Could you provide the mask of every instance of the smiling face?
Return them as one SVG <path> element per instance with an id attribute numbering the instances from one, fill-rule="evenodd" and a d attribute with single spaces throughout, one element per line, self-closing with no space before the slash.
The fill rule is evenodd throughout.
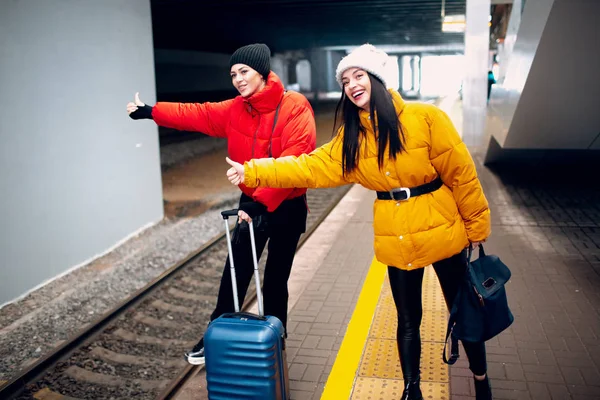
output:
<path id="1" fill-rule="evenodd" d="M 231 67 L 230 74 L 233 85 L 238 91 L 242 97 L 247 98 L 260 91 L 265 86 L 265 82 L 262 76 L 258 72 L 247 65 L 243 64 L 236 64 Z"/>
<path id="2" fill-rule="evenodd" d="M 371 86 L 371 82 L 367 72 L 359 68 L 350 68 L 343 72 L 341 81 L 346 95 L 356 106 L 368 112 L 370 106 Z"/>

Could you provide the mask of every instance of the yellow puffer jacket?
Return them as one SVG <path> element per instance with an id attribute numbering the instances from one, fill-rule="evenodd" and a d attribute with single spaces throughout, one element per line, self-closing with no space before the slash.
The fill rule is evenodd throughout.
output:
<path id="1" fill-rule="evenodd" d="M 440 176 L 445 185 L 431 193 L 409 198 L 405 201 L 375 200 L 374 209 L 375 255 L 380 262 L 406 270 L 420 268 L 458 253 L 471 242 L 485 240 L 491 233 L 490 211 L 476 172 L 475 166 L 466 146 L 460 138 L 448 116 L 434 105 L 424 104 L 406 104 L 396 90 L 390 90 L 405 137 L 405 151 L 396 156 L 396 160 L 385 158 L 383 169 L 379 169 L 377 158 L 377 144 L 367 112 L 360 111 L 361 124 L 367 129 L 367 138 L 361 145 L 358 167 L 344 178 L 342 171 L 342 131 L 332 141 L 309 154 L 271 159 L 256 159 L 245 163 L 245 185 L 251 187 L 262 186 L 280 188 L 304 187 L 317 188 L 338 186 L 348 183 L 358 183 L 366 188 L 376 191 L 388 191 L 394 188 L 418 186 L 432 181 Z"/>

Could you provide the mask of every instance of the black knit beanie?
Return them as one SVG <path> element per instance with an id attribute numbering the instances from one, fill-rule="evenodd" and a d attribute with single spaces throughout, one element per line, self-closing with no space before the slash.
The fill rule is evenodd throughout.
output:
<path id="1" fill-rule="evenodd" d="M 267 45 L 260 43 L 258 44 L 253 44 L 241 47 L 233 53 L 230 59 L 230 68 L 234 65 L 239 63 L 247 65 L 255 70 L 267 80 L 270 70 L 270 50 Z"/>

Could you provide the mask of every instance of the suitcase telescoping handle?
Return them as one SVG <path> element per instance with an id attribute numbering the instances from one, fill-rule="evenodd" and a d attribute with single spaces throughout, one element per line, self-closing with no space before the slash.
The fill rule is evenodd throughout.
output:
<path id="1" fill-rule="evenodd" d="M 240 307 L 238 299 L 238 294 L 236 277 L 230 232 L 229 228 L 228 217 L 238 217 L 238 209 L 233 209 L 231 210 L 222 211 L 221 214 L 225 222 L 225 227 L 228 249 L 230 265 L 230 272 L 232 283 L 235 311 L 236 313 L 240 311 Z M 256 250 L 255 237 L 253 223 L 250 221 L 249 228 L 254 268 L 254 273 L 257 299 L 259 316 L 264 317 L 263 302 L 258 265 Z M 235 228 L 239 230 L 239 226 Z"/>

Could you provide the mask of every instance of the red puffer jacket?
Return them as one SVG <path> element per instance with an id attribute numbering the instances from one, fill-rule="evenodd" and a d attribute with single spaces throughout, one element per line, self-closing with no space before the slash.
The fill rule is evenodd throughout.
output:
<path id="1" fill-rule="evenodd" d="M 241 96 L 226 101 L 215 103 L 171 103 L 159 102 L 153 107 L 152 116 L 155 122 L 159 125 L 180 130 L 195 131 L 218 137 L 228 137 L 228 156 L 236 162 L 243 163 L 252 159 L 269 157 L 269 146 L 273 158 L 291 155 L 299 155 L 313 151 L 316 145 L 316 129 L 313 110 L 305 97 L 297 92 L 284 92 L 284 88 L 278 76 L 270 71 L 265 88 L 246 99 Z M 267 206 L 268 211 L 274 211 L 286 199 L 294 198 L 306 193 L 306 189 L 249 188 L 241 184 L 240 188 L 244 193 Z M 276 125 L 273 131 L 273 125 L 277 106 L 281 102 Z"/>

